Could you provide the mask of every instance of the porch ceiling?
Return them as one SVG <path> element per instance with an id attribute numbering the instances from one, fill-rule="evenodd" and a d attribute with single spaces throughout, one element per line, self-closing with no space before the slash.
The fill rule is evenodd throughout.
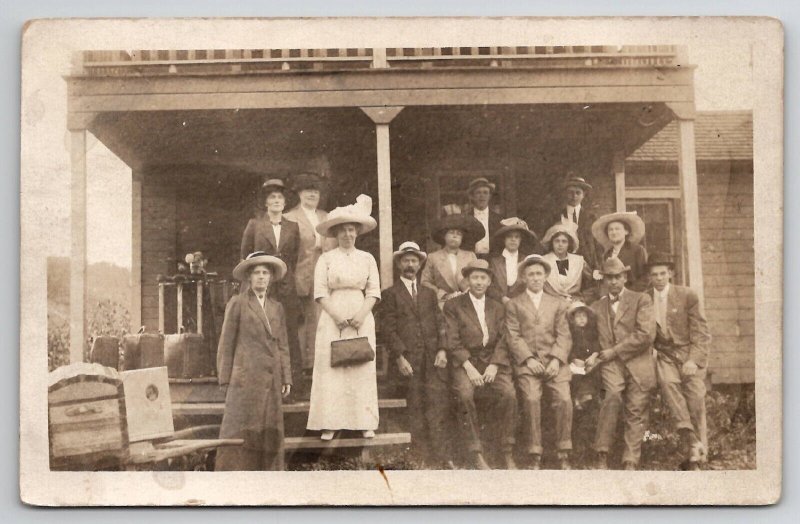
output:
<path id="1" fill-rule="evenodd" d="M 364 113 L 356 108 L 333 108 L 329 109 L 290 109 L 110 112 L 97 115 L 88 129 L 134 170 L 146 166 L 186 164 L 224 165 L 257 172 L 265 160 L 315 155 L 350 147 L 375 149 L 374 125 Z M 525 143 L 554 157 L 565 157 L 602 151 L 622 151 L 629 155 L 673 119 L 673 113 L 663 104 L 551 104 L 527 105 L 406 107 L 390 126 L 392 145 L 402 143 L 404 148 L 447 149 L 448 145 L 461 141 L 478 141 L 503 147 L 504 143 Z"/>

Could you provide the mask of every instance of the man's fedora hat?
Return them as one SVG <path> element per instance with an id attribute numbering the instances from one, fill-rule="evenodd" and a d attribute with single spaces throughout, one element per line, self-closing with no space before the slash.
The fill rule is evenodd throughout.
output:
<path id="1" fill-rule="evenodd" d="M 594 238 L 603 246 L 607 249 L 612 246 L 606 231 L 608 224 L 615 222 L 620 222 L 626 224 L 631 232 L 626 240 L 633 244 L 637 244 L 644 238 L 645 232 L 645 224 L 635 211 L 629 212 L 618 212 L 604 215 L 600 217 L 592 224 L 591 231 Z"/>
<path id="2" fill-rule="evenodd" d="M 463 277 L 468 278 L 471 273 L 475 271 L 482 271 L 489 275 L 490 277 L 494 277 L 493 273 L 490 268 L 488 261 L 481 259 L 477 259 L 468 263 L 461 271 Z"/>
<path id="3" fill-rule="evenodd" d="M 285 275 L 287 271 L 287 266 L 280 258 L 269 255 L 262 251 L 258 251 L 250 254 L 233 269 L 233 277 L 237 280 L 244 282 L 247 278 L 247 273 L 249 268 L 259 265 L 265 265 L 269 266 L 272 272 L 272 281 L 276 281 L 282 279 Z"/>
<path id="4" fill-rule="evenodd" d="M 552 269 L 550 264 L 541 255 L 535 254 L 531 254 L 526 257 L 523 261 L 518 264 L 518 270 L 517 268 L 518 275 L 522 275 L 526 268 L 532 265 L 541 265 L 545 270 L 547 275 L 549 275 Z"/>
<path id="5" fill-rule="evenodd" d="M 464 234 L 461 247 L 464 249 L 469 250 L 473 248 L 475 243 L 485 235 L 485 230 L 483 224 L 472 215 L 464 214 L 451 214 L 443 217 L 433 229 L 431 238 L 440 245 L 445 246 L 444 238 L 447 231 L 454 229 L 461 230 Z"/>
<path id="6" fill-rule="evenodd" d="M 618 275 L 627 272 L 631 270 L 630 266 L 625 266 L 623 262 L 617 257 L 611 257 L 604 261 L 602 266 L 601 273 L 608 276 Z"/>
<path id="7" fill-rule="evenodd" d="M 411 254 L 415 255 L 419 258 L 420 262 L 424 262 L 427 258 L 427 254 L 423 251 L 422 251 L 417 243 L 412 241 L 406 241 L 399 246 L 398 250 L 393 253 L 393 258 L 395 262 L 401 257 L 406 254 Z"/>
<path id="8" fill-rule="evenodd" d="M 669 267 L 670 269 L 674 269 L 675 264 L 674 262 L 674 258 L 671 254 L 662 252 L 655 252 L 650 254 L 647 260 L 646 267 L 661 266 L 661 265 Z"/>
<path id="9" fill-rule="evenodd" d="M 538 238 L 534 232 L 530 229 L 525 221 L 517 217 L 513 217 L 500 220 L 501 227 L 494 233 L 493 238 L 501 241 L 507 233 L 514 231 L 519 231 L 521 234 L 523 244 L 528 244 L 531 248 L 538 240 Z"/>
<path id="10" fill-rule="evenodd" d="M 582 177 L 568 175 L 563 184 L 563 187 L 566 188 L 572 186 L 578 187 L 586 191 L 592 190 L 594 188 Z"/>
<path id="11" fill-rule="evenodd" d="M 479 177 L 472 180 L 470 182 L 467 189 L 467 194 L 471 195 L 475 189 L 481 187 L 485 187 L 489 188 L 491 192 L 494 192 L 496 188 L 495 184 L 490 182 L 487 178 L 483 177 Z"/>
<path id="12" fill-rule="evenodd" d="M 541 244 L 544 248 L 546 252 L 552 251 L 552 238 L 558 234 L 565 234 L 570 239 L 571 245 L 568 249 L 569 253 L 574 253 L 578 250 L 579 244 L 579 240 L 576 233 L 576 226 L 571 223 L 567 224 L 557 223 L 548 229 L 543 239 Z"/>

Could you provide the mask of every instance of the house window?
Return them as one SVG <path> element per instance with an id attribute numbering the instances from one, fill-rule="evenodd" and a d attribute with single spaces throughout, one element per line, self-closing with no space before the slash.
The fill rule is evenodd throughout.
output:
<path id="1" fill-rule="evenodd" d="M 648 191 L 649 195 L 640 195 L 631 197 L 631 192 L 636 195 L 637 191 L 631 187 L 626 189 L 626 210 L 631 211 L 636 211 L 646 224 L 646 231 L 643 244 L 648 253 L 660 252 L 671 253 L 675 259 L 675 284 L 683 284 L 685 280 L 685 268 L 683 248 L 682 227 L 680 208 L 680 200 L 674 197 L 674 192 L 670 190 L 659 196 L 658 191 Z"/>

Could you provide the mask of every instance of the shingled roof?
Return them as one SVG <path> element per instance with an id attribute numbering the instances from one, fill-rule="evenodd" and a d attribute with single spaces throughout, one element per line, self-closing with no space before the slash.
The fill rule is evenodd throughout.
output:
<path id="1" fill-rule="evenodd" d="M 753 131 L 751 111 L 715 111 L 713 112 L 698 112 L 695 122 L 696 155 L 697 161 L 730 160 L 753 160 Z M 677 161 L 678 153 L 677 121 L 672 121 L 631 155 L 627 161 Z"/>

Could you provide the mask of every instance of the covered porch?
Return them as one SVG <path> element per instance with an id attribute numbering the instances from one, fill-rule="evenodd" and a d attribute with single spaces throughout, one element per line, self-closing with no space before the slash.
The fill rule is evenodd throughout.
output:
<path id="1" fill-rule="evenodd" d="M 692 70 L 673 47 L 600 48 L 457 48 L 402 50 L 261 50 L 112 52 L 83 54 L 69 79 L 69 125 L 72 137 L 73 185 L 71 296 L 71 358 L 80 361 L 85 340 L 86 250 L 86 131 L 91 132 L 132 169 L 133 283 L 132 324 L 157 328 L 157 274 L 172 273 L 185 252 L 201 250 L 210 258 L 213 269 L 226 276 L 239 259 L 239 241 L 248 217 L 253 213 L 258 185 L 264 176 L 287 177 L 300 171 L 314 171 L 325 177 L 329 186 L 323 208 L 350 203 L 360 192 L 373 196 L 379 229 L 359 242 L 378 259 L 384 288 L 393 282 L 392 249 L 402 240 L 416 240 L 430 249 L 428 229 L 446 203 L 464 204 L 467 180 L 482 175 L 497 183 L 499 192 L 493 203 L 503 216 L 523 216 L 540 235 L 560 201 L 559 183 L 569 170 L 590 179 L 595 187 L 590 204 L 598 214 L 626 208 L 625 158 L 672 120 L 678 120 L 683 253 L 686 281 L 703 296 L 694 147 Z"/>

